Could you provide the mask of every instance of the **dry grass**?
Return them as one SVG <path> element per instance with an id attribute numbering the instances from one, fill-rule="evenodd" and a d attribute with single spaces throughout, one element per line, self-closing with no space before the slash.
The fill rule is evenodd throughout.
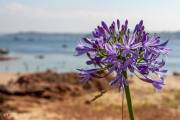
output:
<path id="1" fill-rule="evenodd" d="M 17 120 L 120 120 L 121 116 L 122 104 L 122 95 L 119 91 L 115 90 L 111 90 L 106 93 L 95 101 L 90 104 L 86 101 L 90 100 L 100 92 L 90 92 L 77 97 L 72 97 L 66 98 L 62 100 L 55 99 L 49 100 L 38 98 L 31 97 L 27 96 L 12 97 L 7 101 L 5 105 L 8 109 L 11 116 L 12 116 Z M 180 119 L 180 78 L 178 75 L 177 77 L 173 76 L 167 76 L 167 82 L 162 91 L 157 91 L 150 85 L 141 81 L 136 78 L 131 78 L 132 83 L 130 85 L 134 109 L 136 117 L 136 120 L 169 120 Z M 125 97 L 124 100 L 124 120 L 128 120 L 128 115 Z M 12 78 L 9 75 L 8 78 Z M 0 76 L 1 78 L 1 73 Z"/>

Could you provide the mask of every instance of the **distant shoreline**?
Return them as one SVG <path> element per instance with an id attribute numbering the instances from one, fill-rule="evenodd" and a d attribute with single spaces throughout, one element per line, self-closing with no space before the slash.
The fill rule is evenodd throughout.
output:
<path id="1" fill-rule="evenodd" d="M 3 36 L 29 36 L 27 35 L 36 36 L 63 36 L 61 35 L 66 36 L 74 36 L 78 35 L 83 36 L 88 36 L 92 33 L 90 32 L 81 32 L 83 33 L 79 32 L 49 32 L 33 31 L 25 31 L 23 32 L 16 32 L 4 33 L 0 33 L 0 37 Z M 159 34 L 162 39 L 166 38 L 169 39 L 180 39 L 180 31 L 150 31 L 150 33 L 155 33 Z"/>

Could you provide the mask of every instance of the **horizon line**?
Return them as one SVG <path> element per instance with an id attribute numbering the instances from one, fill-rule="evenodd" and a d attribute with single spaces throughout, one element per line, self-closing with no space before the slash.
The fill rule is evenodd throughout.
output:
<path id="1" fill-rule="evenodd" d="M 5 34 L 3 35 L 10 34 L 19 34 L 32 33 L 47 34 L 91 34 L 91 32 L 57 32 L 43 31 L 34 31 L 36 30 L 32 31 L 30 30 L 28 31 L 24 31 L 10 32 L 0 32 L 1 35 Z M 147 31 L 150 33 L 173 33 L 180 32 L 180 30 L 176 30 L 172 31 L 163 30 L 161 31 Z"/>

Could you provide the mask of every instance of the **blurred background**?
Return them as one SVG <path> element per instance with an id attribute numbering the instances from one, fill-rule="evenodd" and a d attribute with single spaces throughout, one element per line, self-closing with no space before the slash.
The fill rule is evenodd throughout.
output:
<path id="1" fill-rule="evenodd" d="M 138 0 L 115 0 L 111 1 L 107 0 L 93 0 L 89 1 L 79 0 L 74 1 L 64 0 L 52 0 L 54 1 L 46 0 L 0 0 L 0 48 L 1 52 L 0 61 L 0 71 L 7 72 L 30 72 L 43 71 L 48 69 L 52 69 L 60 72 L 75 71 L 78 67 L 83 67 L 86 57 L 73 57 L 74 49 L 77 43 L 84 37 L 88 36 L 95 27 L 100 24 L 102 20 L 110 24 L 113 20 L 120 19 L 121 23 L 128 19 L 130 28 L 134 29 L 135 24 L 139 22 L 141 19 L 144 20 L 145 28 L 148 32 L 157 33 L 161 36 L 162 40 L 170 40 L 168 45 L 172 50 L 172 51 L 167 60 L 167 66 L 170 73 L 175 72 L 179 72 L 180 62 L 180 53 L 176 51 L 180 50 L 180 31 L 180 17 L 178 14 L 180 1 L 176 0 L 169 2 L 169 0 L 154 0 L 150 1 Z M 2 54 L 8 54 L 8 57 L 7 57 Z"/>
<path id="2" fill-rule="evenodd" d="M 134 29 L 136 23 L 143 19 L 146 31 L 152 33 L 156 33 L 160 35 L 162 41 L 169 40 L 168 47 L 172 49 L 169 55 L 165 57 L 168 74 L 166 78 L 166 84 L 161 92 L 156 92 L 151 85 L 144 83 L 134 77 L 129 78 L 132 84 L 131 87 L 135 116 L 137 120 L 169 120 L 180 119 L 180 17 L 179 13 L 180 9 L 180 0 L 91 0 L 0 0 L 0 104 L 0 119 L 3 113 L 8 113 L 17 120 L 104 120 L 118 120 L 121 118 L 128 119 L 128 114 L 125 99 L 123 104 L 123 98 L 118 90 L 114 90 L 107 93 L 107 94 L 91 104 L 91 99 L 98 94 L 97 90 L 101 91 L 105 89 L 109 89 L 108 82 L 114 78 L 104 78 L 105 82 L 96 80 L 86 86 L 79 85 L 79 77 L 76 69 L 87 67 L 85 63 L 87 56 L 75 57 L 74 50 L 78 42 L 83 38 L 89 36 L 96 26 L 100 24 L 102 20 L 106 22 L 110 25 L 113 20 L 119 19 L 122 24 L 128 18 L 130 28 Z"/>

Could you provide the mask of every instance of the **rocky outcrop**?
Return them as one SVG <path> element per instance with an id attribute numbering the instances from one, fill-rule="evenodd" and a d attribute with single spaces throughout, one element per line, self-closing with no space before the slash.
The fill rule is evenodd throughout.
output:
<path id="1" fill-rule="evenodd" d="M 108 77 L 106 78 L 98 79 L 94 79 L 90 82 L 87 84 L 83 85 L 80 83 L 80 79 L 78 73 L 58 73 L 50 71 L 46 71 L 48 72 L 37 73 L 24 75 L 19 77 L 16 81 L 12 81 L 10 82 L 6 85 L 0 85 L 0 93 L 5 95 L 18 96 L 30 96 L 48 99 L 54 98 L 58 98 L 61 99 L 66 96 L 70 96 L 75 97 L 73 96 L 78 96 L 86 92 L 95 91 L 99 90 L 100 91 L 108 88 Z"/>

